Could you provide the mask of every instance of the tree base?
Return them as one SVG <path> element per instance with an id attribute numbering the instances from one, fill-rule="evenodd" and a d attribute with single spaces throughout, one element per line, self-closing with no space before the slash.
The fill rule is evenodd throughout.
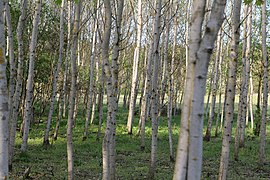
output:
<path id="1" fill-rule="evenodd" d="M 209 135 L 205 135 L 205 137 L 203 139 L 204 141 L 209 142 L 210 140 L 210 136 Z"/>
<path id="2" fill-rule="evenodd" d="M 50 144 L 49 140 L 44 140 L 43 145 L 46 149 L 48 146 L 50 146 Z"/>
<path id="3" fill-rule="evenodd" d="M 170 156 L 170 162 L 175 162 L 175 160 L 173 156 Z"/>

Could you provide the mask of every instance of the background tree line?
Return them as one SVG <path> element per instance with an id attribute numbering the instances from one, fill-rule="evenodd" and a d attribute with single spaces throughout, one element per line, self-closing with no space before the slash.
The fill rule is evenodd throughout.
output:
<path id="1" fill-rule="evenodd" d="M 201 179 L 203 140 L 210 141 L 214 135 L 223 137 L 219 173 L 219 179 L 226 179 L 229 160 L 229 148 L 232 141 L 232 122 L 236 126 L 234 134 L 234 159 L 239 160 L 239 148 L 244 148 L 248 129 L 261 138 L 258 156 L 260 164 L 265 163 L 265 151 L 268 98 L 268 63 L 269 39 L 266 33 L 269 28 L 269 6 L 266 1 L 249 1 L 233 0 L 229 1 L 213 0 L 189 0 L 185 1 L 167 0 L 146 1 L 142 0 L 131 1 L 117 0 L 72 1 L 12 0 L 0 0 L 1 20 L 0 24 L 1 38 L 0 60 L 1 70 L 1 118 L 0 131 L 3 135 L 1 139 L 0 177 L 8 177 L 8 164 L 11 172 L 16 148 L 16 141 L 21 143 L 20 150 L 23 154 L 28 148 L 29 132 L 34 125 L 45 125 L 43 136 L 43 146 L 48 149 L 57 139 L 62 121 L 67 119 L 66 126 L 68 173 L 68 179 L 74 179 L 74 156 L 73 133 L 78 117 L 84 117 L 84 129 L 81 133 L 81 139 L 86 142 L 89 137 L 90 124 L 98 123 L 97 140 L 102 139 L 102 179 L 116 179 L 116 145 L 118 116 L 122 109 L 128 109 L 128 114 L 125 118 L 126 126 L 126 133 L 132 136 L 140 135 L 140 150 L 145 151 L 146 145 L 145 138 L 146 122 L 151 121 L 151 153 L 148 178 L 153 179 L 156 173 L 158 156 L 158 131 L 161 116 L 167 118 L 170 161 L 175 162 L 174 179 Z M 181 115 L 181 125 L 177 152 L 173 143 L 172 118 L 177 115 Z M 139 120 L 135 133 L 134 123 Z"/>

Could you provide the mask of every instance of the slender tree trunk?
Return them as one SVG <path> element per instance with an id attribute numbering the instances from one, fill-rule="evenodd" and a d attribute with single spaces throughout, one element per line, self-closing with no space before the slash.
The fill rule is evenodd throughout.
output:
<path id="1" fill-rule="evenodd" d="M 240 147 L 244 147 L 245 128 L 246 128 L 245 123 L 247 117 L 248 101 L 249 80 L 250 68 L 250 61 L 251 55 L 250 57 L 251 47 L 252 29 L 252 5 L 249 5 L 248 9 L 248 13 L 247 26 L 247 45 L 245 53 L 245 59 L 246 57 L 245 64 L 245 77 L 244 75 L 245 84 L 243 94 L 243 102 L 241 119 L 240 128 L 240 140 L 239 145 Z"/>
<path id="2" fill-rule="evenodd" d="M 112 104 L 113 100 L 112 99 L 113 95 L 112 90 L 112 85 L 111 74 L 109 66 L 109 45 L 111 33 L 112 19 L 112 13 L 110 0 L 106 0 L 104 1 L 105 13 L 105 20 L 103 37 L 102 46 L 102 57 L 104 65 L 106 75 L 107 85 L 107 103 L 108 107 L 107 120 L 105 134 L 103 140 L 102 146 L 103 166 L 103 179 L 105 180 L 109 180 L 110 178 L 110 145 L 112 142 L 112 129 L 111 124 L 115 114 Z"/>
<path id="3" fill-rule="evenodd" d="M 43 145 L 47 146 L 47 145 L 51 144 L 49 142 L 49 135 L 52 118 L 52 117 L 54 110 L 54 105 L 56 97 L 57 85 L 59 73 L 60 70 L 62 65 L 62 59 L 64 44 L 64 12 L 65 0 L 62 0 L 60 18 L 60 39 L 59 52 L 59 56 L 56 68 L 54 73 L 53 82 L 52 92 L 50 104 L 49 115 L 48 113 L 47 123 L 45 131 Z"/>
<path id="4" fill-rule="evenodd" d="M 141 112 L 140 116 L 141 126 L 141 150 L 144 150 L 145 148 L 145 123 L 148 116 L 149 106 L 150 97 L 151 79 L 151 75 L 152 57 L 152 44 L 151 42 L 150 47 L 148 53 L 147 61 L 146 76 L 144 88 L 144 92 L 142 100 Z"/>
<path id="5" fill-rule="evenodd" d="M 83 138 L 84 141 L 87 138 L 88 134 L 88 129 L 90 117 L 91 112 L 91 108 L 93 108 L 93 85 L 94 71 L 94 67 L 95 63 L 94 62 L 96 54 L 96 41 L 97 37 L 98 19 L 99 17 L 98 10 L 96 10 L 96 19 L 94 23 L 94 31 L 92 41 L 92 50 L 90 60 L 89 77 L 89 84 L 88 101 L 86 117 L 84 133 Z M 99 6 L 99 2 L 98 0 L 96 7 L 97 9 Z"/>
<path id="6" fill-rule="evenodd" d="M 262 30 L 261 28 L 262 34 L 262 51 L 264 68 L 263 89 L 263 98 L 262 117 L 260 131 L 260 141 L 259 156 L 259 160 L 260 164 L 263 164 L 265 160 L 265 156 L 266 136 L 266 130 L 267 116 L 268 96 L 268 59 L 267 54 L 266 37 L 267 39 L 266 24 L 267 19 L 266 16 L 266 5 L 267 1 L 264 1 L 262 5 Z"/>
<path id="7" fill-rule="evenodd" d="M 153 30 L 153 48 L 151 54 L 152 52 L 153 60 L 153 72 L 152 77 L 151 98 L 151 111 L 152 131 L 151 154 L 151 159 L 149 173 L 149 179 L 154 179 L 156 171 L 157 151 L 157 147 L 158 127 L 158 123 L 159 119 L 158 115 L 159 109 L 159 98 L 160 100 L 159 94 L 158 83 L 159 65 L 160 61 L 159 50 L 160 30 L 160 23 L 161 9 L 162 5 L 161 0 L 157 0 L 156 2 L 156 6 L 155 11 L 156 12 L 155 16 L 155 20 Z"/>
<path id="8" fill-rule="evenodd" d="M 219 36 L 218 36 L 216 44 L 217 44 L 216 56 L 214 70 L 213 88 L 212 91 L 212 100 L 210 112 L 210 117 L 209 115 L 207 130 L 205 135 L 204 140 L 209 141 L 210 141 L 211 135 L 212 124 L 215 116 L 216 98 L 217 91 L 218 87 L 219 68 L 220 60 L 221 62 L 220 56 L 222 49 L 221 50 L 222 38 L 222 33 L 220 32 Z"/>
<path id="9" fill-rule="evenodd" d="M 117 2 L 116 7 L 117 7 L 116 12 L 116 18 L 115 25 L 116 23 L 116 28 L 113 41 L 112 57 L 111 72 L 110 70 L 111 74 L 112 75 L 108 76 L 108 70 L 106 70 L 107 67 L 105 62 L 105 71 L 107 76 L 107 80 L 110 76 L 111 77 L 112 87 L 108 86 L 108 80 L 107 83 L 107 96 L 111 96 L 112 97 L 108 99 L 109 104 L 107 105 L 112 106 L 113 113 L 111 121 L 110 119 L 111 131 L 111 143 L 109 144 L 110 160 L 110 179 L 114 180 L 115 178 L 116 180 L 116 144 L 115 146 L 116 140 L 116 113 L 118 109 L 118 97 L 117 99 L 118 91 L 118 61 L 120 49 L 121 39 L 121 35 L 122 17 L 124 5 L 124 0 L 121 0 Z M 111 88 L 112 92 L 109 92 Z"/>
<path id="10" fill-rule="evenodd" d="M 73 180 L 74 178 L 74 162 L 73 137 L 73 133 L 72 131 L 74 123 L 74 111 L 76 96 L 76 84 L 77 80 L 76 75 L 77 74 L 76 69 L 76 60 L 77 58 L 76 53 L 78 42 L 79 33 L 80 21 L 81 5 L 82 1 L 80 0 L 79 1 L 75 6 L 75 11 L 76 11 L 74 23 L 71 53 L 71 86 L 69 98 L 69 110 L 68 114 L 67 131 L 67 152 L 68 172 L 68 180 Z"/>
<path id="11" fill-rule="evenodd" d="M 13 87 L 13 90 L 12 89 L 12 82 L 10 82 L 10 91 L 13 91 L 15 90 L 13 97 L 11 97 L 12 93 L 12 92 L 9 93 L 11 93 L 9 97 L 11 98 L 13 99 L 9 99 L 10 109 L 10 113 L 12 113 L 13 114 L 9 114 L 10 119 L 9 150 L 9 165 L 10 171 L 12 168 L 12 162 L 14 154 L 15 139 L 16 135 L 17 120 L 18 116 L 20 99 L 21 95 L 22 82 L 22 78 L 23 68 L 22 70 L 23 64 L 23 60 L 22 62 L 23 56 L 23 42 L 22 37 L 24 21 L 25 21 L 26 15 L 27 0 L 22 0 L 21 2 L 20 11 L 20 15 L 17 28 L 17 32 L 18 52 L 18 66 L 17 71 L 16 86 L 17 87 Z M 10 49 L 8 50 L 12 51 L 12 45 L 10 45 Z M 12 55 L 10 55 L 10 62 L 11 64 Z M 11 66 L 11 74 L 13 68 Z M 14 73 L 13 78 L 15 78 L 15 74 Z M 10 80 L 13 79 L 11 75 Z M 10 36 L 11 39 L 11 33 L 9 36 Z M 8 25 L 8 21 L 7 19 L 7 23 Z M 12 102 L 12 107 L 11 105 Z"/>
<path id="12" fill-rule="evenodd" d="M 142 4 L 141 0 L 138 0 L 138 12 L 137 19 L 138 17 L 137 24 L 137 35 L 136 47 L 134 52 L 133 71 L 132 77 L 131 96 L 129 107 L 129 112 L 127 124 L 128 130 L 128 134 L 132 134 L 132 124 L 134 117 L 134 111 L 136 104 L 136 99 L 138 79 L 138 71 L 140 56 L 141 43 L 142 31 L 143 24 L 142 23 Z"/>
<path id="13" fill-rule="evenodd" d="M 28 72 L 26 96 L 25 102 L 24 113 L 24 127 L 22 143 L 21 147 L 21 151 L 24 152 L 27 150 L 27 145 L 29 130 L 30 126 L 30 122 L 32 111 L 33 99 L 34 71 L 34 64 L 36 53 L 37 38 L 38 32 L 38 25 L 40 17 L 40 15 L 42 0 L 36 0 L 36 6 L 35 15 L 33 21 L 33 26 L 29 51 L 30 52 L 29 57 L 29 68 Z"/>
<path id="14" fill-rule="evenodd" d="M 6 22 L 8 33 L 7 31 L 8 37 L 8 41 L 9 59 L 9 65 L 10 69 L 9 80 L 9 92 L 8 90 L 9 98 L 9 107 L 12 107 L 14 94 L 15 81 L 15 72 L 16 66 L 15 68 L 14 51 L 14 44 L 13 31 L 12 24 L 11 20 L 10 9 L 8 1 L 7 1 L 3 4 L 5 4 L 5 10 Z M 14 108 L 9 108 L 9 119 L 12 119 L 13 109 Z M 12 123 L 10 123 L 10 125 L 9 129 L 11 130 Z"/>
<path id="15" fill-rule="evenodd" d="M 54 140 L 56 140 L 57 139 L 60 122 L 64 113 L 65 101 L 66 94 L 67 78 L 69 62 L 70 45 L 71 29 L 71 2 L 69 1 L 67 2 L 68 6 L 68 27 L 67 42 L 66 53 L 65 62 L 65 66 L 63 79 L 63 83 L 62 90 L 59 103 L 58 116 L 55 130 L 54 135 Z"/>
<path id="16" fill-rule="evenodd" d="M 0 20 L 0 80 L 1 78 L 0 85 L 0 133 L 1 131 L 0 138 L 0 179 L 8 179 L 9 175 L 9 167 L 8 169 L 9 161 L 9 140 L 8 142 L 9 136 L 9 118 L 8 97 L 8 89 L 7 85 L 6 68 L 7 62 L 5 56 L 5 31 L 3 13 L 4 9 L 4 5 L 3 1 L 0 1 L 0 13 L 1 11 Z"/>
<path id="17" fill-rule="evenodd" d="M 215 137 L 217 137 L 219 132 L 219 121 L 221 126 L 222 121 L 221 123 L 221 119 L 222 113 L 221 114 L 222 108 L 222 88 L 223 83 L 222 80 L 223 82 L 222 67 L 222 61 L 219 65 L 220 76 L 219 79 L 219 101 L 218 110 L 216 122 L 215 133 Z M 221 56 L 223 62 L 223 56 L 224 58 L 223 51 L 224 53 L 223 48 L 223 44 L 221 44 L 221 52 L 220 56 Z"/>
<path id="18" fill-rule="evenodd" d="M 253 108 L 253 94 L 254 96 L 253 91 L 253 83 L 252 74 L 252 70 L 250 70 L 250 80 L 249 78 L 250 82 L 250 96 L 249 105 L 250 111 L 249 109 L 250 114 L 251 126 L 252 131 L 254 127 L 254 123 Z"/>
<path id="19" fill-rule="evenodd" d="M 192 8 L 192 14 L 190 30 L 189 51 L 187 75 L 185 89 L 185 95 L 181 118 L 181 129 L 177 152 L 176 164 L 174 174 L 174 179 L 201 179 L 202 159 L 202 140 L 204 107 L 203 105 L 206 86 L 206 79 L 211 55 L 214 48 L 214 44 L 223 21 L 223 17 L 226 1 L 218 0 L 213 2 L 209 19 L 207 23 L 203 37 L 201 37 L 202 31 L 203 18 L 205 14 L 205 10 L 206 1 L 194 0 Z"/>
<path id="20" fill-rule="evenodd" d="M 237 62 L 238 52 L 239 41 L 240 31 L 240 14 L 242 1 L 240 0 L 234 0 L 233 14 L 232 19 L 232 34 L 231 51 L 230 56 L 231 58 L 229 64 L 228 81 L 228 85 L 226 98 L 225 111 L 225 120 L 223 136 L 222 145 L 222 149 L 220 162 L 219 175 L 219 180 L 225 180 L 227 177 L 228 168 L 229 160 L 229 150 L 231 140 L 232 122 L 233 122 L 234 108 L 235 93 L 236 77 Z"/>
<path id="21" fill-rule="evenodd" d="M 170 157 L 170 161 L 173 162 L 174 162 L 174 153 L 173 148 L 172 131 L 172 113 L 173 103 L 174 85 L 173 87 L 174 82 L 174 78 L 173 74 L 174 72 L 175 54 L 176 45 L 177 37 L 177 17 L 175 17 L 174 20 L 174 38 L 173 47 L 172 58 L 171 63 L 167 70 L 169 73 L 169 84 L 168 101 L 167 111 L 168 125 L 168 135 L 169 141 Z M 166 28 L 170 28 L 170 23 L 168 23 Z M 174 3 L 171 4 L 174 5 Z"/>
<path id="22" fill-rule="evenodd" d="M 90 123 L 93 124 L 94 122 L 95 116 L 96 106 L 96 102 L 97 94 L 98 93 L 94 92 L 93 97 L 93 102 L 92 107 L 91 118 Z M 95 88 L 94 86 L 94 90 L 95 92 Z"/>
<path id="23" fill-rule="evenodd" d="M 251 36 L 251 6 L 247 6 L 246 9 L 246 16 L 248 16 L 247 21 L 244 26 L 244 37 L 248 36 L 247 37 L 243 44 L 243 50 L 242 61 L 243 65 L 242 76 L 241 93 L 239 101 L 238 116 L 237 121 L 237 125 L 235 137 L 234 156 L 235 160 L 238 160 L 239 147 L 243 147 L 244 145 L 245 124 L 246 119 L 247 107 L 247 102 L 248 88 L 249 84 L 248 83 L 249 79 L 250 65 L 250 56 Z"/>

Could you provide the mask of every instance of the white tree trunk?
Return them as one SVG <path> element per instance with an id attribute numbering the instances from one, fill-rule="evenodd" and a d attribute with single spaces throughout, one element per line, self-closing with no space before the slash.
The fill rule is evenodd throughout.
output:
<path id="1" fill-rule="evenodd" d="M 138 5 L 137 24 L 137 33 L 136 38 L 137 36 L 136 47 L 134 53 L 133 69 L 132 78 L 131 94 L 130 95 L 131 97 L 129 107 L 128 121 L 127 124 L 128 130 L 128 134 L 132 134 L 132 124 L 134 117 L 134 111 L 136 104 L 136 99 L 138 79 L 138 71 L 140 56 L 141 43 L 142 31 L 143 24 L 142 23 L 142 1 L 140 0 L 138 0 Z"/>
<path id="2" fill-rule="evenodd" d="M 250 114 L 251 126 L 252 131 L 254 127 L 254 123 L 253 108 L 253 94 L 254 96 L 253 89 L 253 81 L 252 74 L 252 70 L 250 70 L 250 80 L 249 78 L 250 82 L 250 96 L 249 105 L 250 111 L 249 109 Z"/>
<path id="3" fill-rule="evenodd" d="M 177 39 L 177 18 L 175 15 L 174 20 L 174 40 L 173 45 L 172 58 L 171 63 L 167 70 L 169 74 L 169 78 L 168 97 L 167 116 L 168 120 L 168 136 L 169 140 L 170 158 L 171 162 L 174 162 L 174 153 L 173 149 L 172 130 L 172 112 L 173 104 L 174 84 L 174 78 L 173 74 L 174 72 L 175 54 Z M 170 27 L 170 23 L 168 23 L 167 26 L 168 30 Z M 172 4 L 173 5 L 174 5 L 173 1 Z"/>
<path id="4" fill-rule="evenodd" d="M 266 131 L 267 115 L 268 95 L 268 59 L 267 54 L 266 37 L 267 39 L 266 24 L 267 19 L 266 16 L 266 5 L 267 1 L 264 1 L 262 5 L 262 30 L 261 28 L 262 34 L 262 52 L 263 58 L 264 68 L 263 89 L 263 98 L 262 117 L 260 131 L 260 140 L 259 157 L 259 161 L 262 165 L 265 161 L 265 156 L 266 136 Z"/>
<path id="5" fill-rule="evenodd" d="M 68 25 L 67 40 L 66 54 L 65 61 L 65 66 L 63 80 L 62 91 L 60 96 L 58 114 L 56 126 L 54 134 L 54 140 L 57 140 L 58 132 L 60 124 L 60 122 L 64 113 L 65 101 L 66 94 L 67 78 L 69 62 L 70 45 L 71 29 L 71 2 L 69 1 L 67 2 L 68 10 L 68 16 L 67 20 Z"/>
<path id="6" fill-rule="evenodd" d="M 60 39 L 59 52 L 59 56 L 56 68 L 54 72 L 53 82 L 52 89 L 52 93 L 50 103 L 50 107 L 48 116 L 47 121 L 47 123 L 45 131 L 43 145 L 49 145 L 49 135 L 52 118 L 52 117 L 54 110 L 54 105 L 56 97 L 57 85 L 59 73 L 60 70 L 62 65 L 62 59 L 64 43 L 64 12 L 65 0 L 62 0 L 60 18 Z"/>
<path id="7" fill-rule="evenodd" d="M 0 179 L 4 179 L 2 180 L 8 179 L 9 175 L 9 170 L 8 166 L 9 162 L 9 153 L 8 149 L 9 147 L 9 143 L 8 139 L 9 139 L 9 121 L 8 94 L 8 89 L 7 85 L 6 68 L 7 62 L 5 56 L 5 31 L 3 13 L 4 9 L 4 5 L 3 1 L 0 1 L 0 14 L 1 12 L 0 19 L 0 71 L 0 80 L 1 78 L 0 85 Z"/>
<path id="8" fill-rule="evenodd" d="M 241 5 L 242 1 L 240 0 L 234 0 L 234 3 L 232 19 L 232 36 L 231 49 L 229 66 L 228 79 L 228 83 L 226 95 L 225 114 L 224 133 L 223 131 L 222 149 L 220 162 L 219 173 L 219 180 L 225 180 L 227 176 L 228 167 L 229 159 L 229 150 L 231 140 L 232 122 L 233 122 L 234 108 L 235 93 L 236 77 L 237 62 L 238 52 L 239 41 L 240 31 L 240 17 Z"/>
<path id="9" fill-rule="evenodd" d="M 21 151 L 24 152 L 27 150 L 28 134 L 29 134 L 30 122 L 32 111 L 33 92 L 34 78 L 34 64 L 36 53 L 37 38 L 38 32 L 38 25 L 40 17 L 41 8 L 42 0 L 36 0 L 36 8 L 34 17 L 33 22 L 33 26 L 29 51 L 29 65 L 27 83 L 26 97 L 25 101 L 24 114 L 24 118 L 23 116 L 24 121 L 23 138 L 22 140 Z"/>
<path id="10" fill-rule="evenodd" d="M 202 159 L 202 138 L 204 110 L 204 106 L 203 106 L 208 68 L 211 54 L 214 48 L 214 44 L 219 30 L 222 24 L 224 11 L 226 5 L 226 1 L 218 0 L 213 2 L 211 9 L 211 13 L 204 32 L 204 36 L 201 38 L 203 19 L 205 11 L 204 11 L 206 3 L 205 1 L 195 0 L 192 7 L 192 14 L 190 30 L 189 53 L 187 75 L 185 87 L 184 103 L 183 105 L 181 119 L 181 129 L 177 152 L 176 164 L 173 178 L 177 180 L 180 179 L 201 179 Z"/>
<path id="11" fill-rule="evenodd" d="M 248 104 L 248 99 L 249 81 L 250 68 L 251 48 L 252 30 L 252 5 L 249 5 L 248 10 L 247 29 L 247 44 L 245 54 L 245 65 L 244 84 L 242 104 L 242 112 L 240 124 L 240 140 L 239 145 L 240 147 L 244 147 L 245 128 L 245 124 L 246 118 L 248 118 L 247 114 Z"/>
<path id="12" fill-rule="evenodd" d="M 75 12 L 76 12 L 75 16 L 73 32 L 71 54 L 71 86 L 69 98 L 69 110 L 68 114 L 67 131 L 67 152 L 68 172 L 68 180 L 73 180 L 74 178 L 74 160 L 73 155 L 74 157 L 73 142 L 73 131 L 72 133 L 74 122 L 74 112 L 76 96 L 76 84 L 77 80 L 76 75 L 76 66 L 77 52 L 76 54 L 79 34 L 80 22 L 81 7 L 82 1 L 80 0 L 79 1 L 75 6 Z"/>
<path id="13" fill-rule="evenodd" d="M 222 49 L 221 50 L 222 38 L 222 32 L 220 32 L 219 36 L 218 36 L 216 44 L 217 44 L 216 52 L 216 56 L 214 70 L 213 88 L 212 89 L 212 96 L 211 100 L 212 100 L 210 112 L 210 115 L 208 120 L 208 124 L 206 132 L 204 139 L 204 140 L 209 141 L 210 141 L 211 135 L 212 124 L 215 116 L 216 98 L 217 91 L 218 87 L 219 75 L 219 68 L 220 60 L 221 62 L 220 56 Z"/>
<path id="14" fill-rule="evenodd" d="M 152 44 L 151 42 L 150 47 L 148 53 L 147 62 L 147 66 L 145 70 L 146 72 L 146 77 L 144 83 L 144 91 L 142 100 L 141 111 L 140 117 L 141 127 L 141 150 L 144 150 L 145 148 L 145 123 L 148 116 L 148 112 L 149 102 L 150 93 L 149 93 L 151 86 L 151 75 L 152 57 Z"/>
<path id="15" fill-rule="evenodd" d="M 14 149 L 16 132 L 17 118 L 17 114 L 15 114 L 15 108 L 16 106 L 18 110 L 18 100 L 16 103 L 14 99 L 17 95 L 14 91 L 15 89 L 15 83 L 14 78 L 15 80 L 16 70 L 14 56 L 14 46 L 13 42 L 14 42 L 12 26 L 11 21 L 9 5 L 8 3 L 5 4 L 6 8 L 6 21 L 8 29 L 9 45 L 10 74 L 9 81 L 9 122 L 10 120 L 9 127 L 9 155 L 9 166 L 11 170 L 12 168 L 12 161 L 14 153 Z M 21 8 L 22 9 L 26 8 L 25 3 L 25 1 L 22 1 Z M 17 83 L 21 82 L 22 77 L 19 77 L 19 79 L 17 79 Z M 21 24 L 21 16 L 19 19 L 18 26 Z M 19 47 L 21 42 L 19 41 L 19 37 L 17 34 Z M 18 62 L 18 68 L 20 68 L 20 62 Z M 18 52 L 19 57 L 21 52 Z M 20 87 L 20 92 L 21 90 L 21 85 Z"/>
<path id="16" fill-rule="evenodd" d="M 91 109 L 91 108 L 95 108 L 93 106 L 93 90 L 94 86 L 93 84 L 94 72 L 95 64 L 94 62 L 96 54 L 96 46 L 97 34 L 98 22 L 99 14 L 97 9 L 96 12 L 96 19 L 94 22 L 94 31 L 92 41 L 92 50 L 90 58 L 89 76 L 89 84 L 88 101 L 86 117 L 84 133 L 83 138 L 84 141 L 87 138 L 88 134 L 88 128 L 90 119 Z M 99 0 L 97 2 L 96 8 L 98 9 L 99 5 Z"/>
<path id="17" fill-rule="evenodd" d="M 158 115 L 159 109 L 159 94 L 158 83 L 159 65 L 160 61 L 159 50 L 160 30 L 160 26 L 161 18 L 160 20 L 161 13 L 161 9 L 162 5 L 161 0 L 157 0 L 156 3 L 155 14 L 155 18 L 153 30 L 153 46 L 152 50 L 153 64 L 152 85 L 151 90 L 151 111 L 152 131 L 151 152 L 151 159 L 149 173 L 149 179 L 154 179 L 155 175 L 156 168 L 157 154 L 157 147 L 158 127 L 158 123 L 159 119 Z"/>
<path id="18" fill-rule="evenodd" d="M 235 134 L 234 155 L 234 160 L 238 160 L 239 147 L 243 147 L 243 144 L 241 144 L 241 140 L 244 136 L 241 134 L 245 132 L 244 130 L 245 128 L 245 123 L 247 108 L 247 102 L 248 86 L 249 64 L 250 41 L 250 33 L 248 29 L 248 24 L 247 20 L 249 21 L 250 17 L 249 12 L 249 6 L 245 6 L 245 15 L 247 18 L 244 24 L 243 33 L 243 37 L 248 37 L 243 40 L 242 51 L 242 70 L 241 85 L 239 101 L 238 109 L 237 124 Z M 249 42 L 249 46 L 248 48 L 248 44 Z"/>
<path id="19" fill-rule="evenodd" d="M 15 75 L 16 75 L 15 71 L 16 67 L 14 57 L 14 44 L 13 31 L 12 24 L 11 20 L 10 9 L 8 1 L 4 3 L 5 5 L 5 9 L 6 15 L 5 13 L 6 18 L 6 22 L 8 33 L 7 31 L 8 37 L 8 42 L 9 60 L 10 73 L 9 76 L 9 92 L 8 90 L 9 98 L 9 107 L 12 107 L 14 94 L 15 80 Z M 12 119 L 13 109 L 14 108 L 9 108 L 9 119 Z M 12 123 L 10 123 L 10 125 L 9 129 L 11 129 Z"/>
<path id="20" fill-rule="evenodd" d="M 112 19 L 112 13 L 110 0 L 106 0 L 104 1 L 105 15 L 105 20 L 103 37 L 102 46 L 102 57 L 104 65 L 107 83 L 107 99 L 108 111 L 106 127 L 105 134 L 103 140 L 102 147 L 103 167 L 103 180 L 109 180 L 110 178 L 110 147 L 109 149 L 112 139 L 112 128 L 110 124 L 114 122 L 111 120 L 115 118 L 113 117 L 115 114 L 112 104 L 113 100 L 112 99 L 113 96 L 112 91 L 112 85 L 111 74 L 109 64 L 109 45 L 111 33 Z"/>

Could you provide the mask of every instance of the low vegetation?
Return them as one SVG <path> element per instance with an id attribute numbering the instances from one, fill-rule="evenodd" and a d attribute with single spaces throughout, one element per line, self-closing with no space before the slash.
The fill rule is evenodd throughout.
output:
<path id="1" fill-rule="evenodd" d="M 29 145 L 29 150 L 25 153 L 20 153 L 21 138 L 19 132 L 16 141 L 16 152 L 10 179 L 23 179 L 26 169 L 30 169 L 29 175 L 25 179 L 34 179 L 38 180 L 57 179 L 62 180 L 67 179 L 66 138 L 66 125 L 67 119 L 64 118 L 61 123 L 58 139 L 45 149 L 42 145 L 43 141 L 44 126 L 46 117 L 44 117 L 39 125 L 33 123 L 30 130 Z M 134 135 L 127 135 L 126 123 L 128 110 L 120 108 L 117 118 L 117 136 L 116 140 L 117 146 L 117 158 L 116 162 L 117 166 L 117 179 L 121 179 L 125 180 L 132 179 L 146 179 L 150 160 L 151 130 L 151 124 L 148 120 L 146 130 L 146 148 L 142 152 L 140 148 L 140 136 L 136 135 L 138 122 L 138 116 L 135 117 L 134 131 Z M 94 122 L 90 127 L 90 132 L 89 137 L 86 141 L 82 141 L 85 117 L 79 113 L 77 117 L 76 124 L 74 130 L 74 141 L 75 155 L 74 159 L 75 173 L 75 179 L 102 179 L 102 140 L 96 141 L 98 122 Z M 270 163 L 266 163 L 263 167 L 258 165 L 258 160 L 259 138 L 253 135 L 251 130 L 247 127 L 246 138 L 246 143 L 245 148 L 240 149 L 239 161 L 234 161 L 231 153 L 230 163 L 229 168 L 228 179 L 248 179 L 252 180 L 265 179 L 270 179 Z M 169 151 L 169 145 L 167 133 L 167 119 L 161 116 L 159 125 L 158 146 L 158 158 L 156 179 L 172 179 L 174 167 L 174 162 L 170 162 Z M 219 162 L 221 150 L 221 134 L 217 137 L 212 137 L 211 142 L 204 142 L 203 166 L 202 179 L 217 179 L 218 176 Z M 179 132 L 180 117 L 176 116 L 173 120 L 173 132 L 174 150 L 176 150 Z M 270 160 L 270 147 L 269 136 L 266 151 L 267 159 Z M 270 125 L 266 131 L 270 132 Z M 104 125 L 102 131 L 104 133 Z M 233 142 L 231 147 L 233 148 Z"/>

